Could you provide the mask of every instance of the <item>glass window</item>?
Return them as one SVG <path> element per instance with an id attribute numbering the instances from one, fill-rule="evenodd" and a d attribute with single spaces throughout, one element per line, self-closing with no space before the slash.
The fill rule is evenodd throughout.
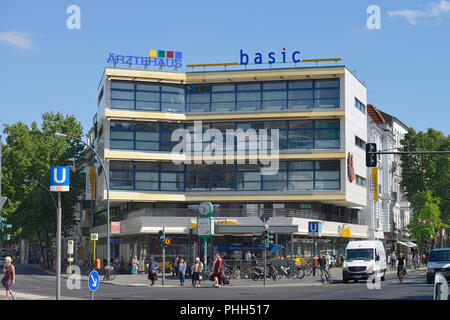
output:
<path id="1" fill-rule="evenodd" d="M 287 177 L 287 173 L 285 172 L 279 172 L 273 175 L 262 175 L 263 181 L 272 181 L 277 180 L 286 181 Z"/>
<path id="2" fill-rule="evenodd" d="M 134 101 L 122 100 L 117 100 L 111 99 L 110 102 L 110 106 L 111 108 L 120 109 L 134 109 Z"/>
<path id="3" fill-rule="evenodd" d="M 134 142 L 132 141 L 114 140 L 110 140 L 110 147 L 113 149 L 134 149 Z"/>
<path id="4" fill-rule="evenodd" d="M 209 93 L 211 90 L 211 85 L 207 84 L 195 84 L 191 85 L 188 85 L 187 87 L 187 91 L 189 94 L 198 93 Z"/>
<path id="5" fill-rule="evenodd" d="M 313 138 L 313 130 L 290 130 L 288 131 L 289 137 L 289 139 L 304 140 L 312 140 Z"/>
<path id="6" fill-rule="evenodd" d="M 251 83 L 247 84 L 238 84 L 237 87 L 237 91 L 251 91 L 260 90 L 261 87 L 259 83 Z"/>
<path id="7" fill-rule="evenodd" d="M 316 181 L 315 184 L 315 189 L 322 190 L 337 190 L 340 188 L 340 184 L 339 181 Z"/>
<path id="8" fill-rule="evenodd" d="M 128 180 L 132 180 L 133 178 L 133 172 L 129 171 L 110 171 L 110 179 L 117 179 Z"/>
<path id="9" fill-rule="evenodd" d="M 110 133 L 111 139 L 134 139 L 133 132 L 121 131 L 111 131 Z"/>
<path id="10" fill-rule="evenodd" d="M 134 84 L 133 82 L 117 81 L 111 81 L 111 89 L 121 89 L 134 90 Z"/>
<path id="11" fill-rule="evenodd" d="M 319 149 L 334 148 L 340 148 L 340 140 L 316 140 L 315 143 L 315 148 Z"/>
<path id="12" fill-rule="evenodd" d="M 136 134 L 136 140 L 143 140 L 158 141 L 159 139 L 159 132 L 141 132 L 137 131 Z"/>
<path id="13" fill-rule="evenodd" d="M 159 181 L 158 172 L 152 172 L 136 171 L 135 175 L 135 179 L 138 180 L 156 181 Z"/>
<path id="14" fill-rule="evenodd" d="M 137 91 L 136 94 L 136 100 L 144 100 L 155 101 L 159 101 L 160 99 L 160 93 L 158 92 L 141 92 Z"/>
<path id="15" fill-rule="evenodd" d="M 313 128 L 313 120 L 302 120 L 298 121 L 289 121 L 289 129 L 308 129 Z"/>
<path id="16" fill-rule="evenodd" d="M 159 111 L 160 109 L 160 103 L 159 101 L 155 102 L 147 101 L 137 101 L 136 104 L 136 109 L 141 110 L 146 110 Z"/>
<path id="17" fill-rule="evenodd" d="M 313 108 L 313 101 L 312 99 L 310 100 L 289 100 L 288 103 L 288 108 L 291 109 L 306 109 Z"/>
<path id="18" fill-rule="evenodd" d="M 161 182 L 161 190 L 164 191 L 184 191 L 184 183 L 180 182 L 173 183 L 169 182 Z"/>
<path id="19" fill-rule="evenodd" d="M 234 92 L 232 93 L 216 93 L 212 94 L 212 101 L 215 102 L 227 102 L 234 101 L 235 99 L 235 94 Z"/>
<path id="20" fill-rule="evenodd" d="M 235 88 L 234 84 L 214 84 L 216 85 L 212 85 L 212 91 L 215 92 L 233 91 L 235 90 Z"/>
<path id="21" fill-rule="evenodd" d="M 261 104 L 258 100 L 258 102 L 254 101 L 256 102 L 237 102 L 236 106 L 236 110 L 240 110 L 244 111 L 249 110 L 257 110 L 261 108 Z"/>
<path id="22" fill-rule="evenodd" d="M 127 99 L 131 100 L 134 99 L 134 92 L 124 91 L 113 91 L 115 90 L 111 91 L 111 98 L 114 99 Z"/>
<path id="23" fill-rule="evenodd" d="M 263 83 L 263 90 L 281 90 L 286 89 L 286 82 L 270 82 L 266 83 Z"/>
<path id="24" fill-rule="evenodd" d="M 211 106 L 211 111 L 221 112 L 232 111 L 235 109 L 235 103 L 233 102 L 231 103 L 213 103 Z"/>
<path id="25" fill-rule="evenodd" d="M 339 79 L 328 79 L 324 80 L 315 80 L 315 87 L 318 88 L 326 88 L 335 87 L 339 87 Z"/>
<path id="26" fill-rule="evenodd" d="M 188 103 L 202 103 L 209 102 L 210 100 L 210 95 L 208 94 L 191 94 L 187 96 L 187 99 Z"/>
<path id="27" fill-rule="evenodd" d="M 151 91 L 155 91 L 159 92 L 160 91 L 160 87 L 159 84 L 154 83 L 156 84 L 147 83 L 145 84 L 141 83 L 137 83 L 136 85 L 136 89 L 139 90 Z"/>
<path id="28" fill-rule="evenodd" d="M 289 82 L 289 89 L 305 89 L 312 88 L 312 81 L 308 80 L 303 80 L 305 81 L 293 81 Z"/>
<path id="29" fill-rule="evenodd" d="M 179 94 L 184 96 L 185 91 L 183 86 L 182 85 L 176 86 L 178 85 L 169 85 L 165 84 L 167 85 L 161 85 L 161 88 L 163 92 L 171 92 Z"/>
<path id="30" fill-rule="evenodd" d="M 157 171 L 158 169 L 158 163 L 154 162 L 142 162 L 138 161 L 140 162 L 136 162 L 136 170 L 154 171 Z"/>
<path id="31" fill-rule="evenodd" d="M 262 109 L 265 110 L 277 110 L 286 109 L 286 102 L 283 100 L 275 100 L 273 101 L 263 101 L 262 104 Z"/>
<path id="32" fill-rule="evenodd" d="M 118 161 L 112 160 L 114 161 L 110 161 L 110 169 L 113 170 L 133 170 L 133 162 L 129 161 Z"/>
<path id="33" fill-rule="evenodd" d="M 314 188 L 313 185 L 313 181 L 289 181 L 288 185 L 288 189 L 293 190 L 311 190 Z"/>
<path id="34" fill-rule="evenodd" d="M 261 189 L 266 190 L 285 190 L 287 189 L 287 185 L 286 181 L 269 181 L 271 182 L 266 181 L 262 183 L 263 188 Z"/>
<path id="35" fill-rule="evenodd" d="M 313 168 L 313 161 L 298 161 L 294 162 L 289 162 L 289 170 L 312 170 Z"/>
<path id="36" fill-rule="evenodd" d="M 311 171 L 292 171 L 294 172 L 289 172 L 289 180 L 313 180 L 313 172 Z"/>
<path id="37" fill-rule="evenodd" d="M 245 182 L 247 181 L 238 181 L 237 188 L 237 190 L 261 190 L 261 182 L 259 181 Z"/>
<path id="38" fill-rule="evenodd" d="M 312 149 L 313 147 L 313 143 L 312 141 L 298 140 L 289 140 L 289 146 L 288 144 L 289 149 Z"/>
<path id="39" fill-rule="evenodd" d="M 257 101 L 261 99 L 261 93 L 259 92 L 241 92 L 237 94 L 237 100 L 240 101 Z"/>
<path id="40" fill-rule="evenodd" d="M 339 128 L 340 126 L 340 120 L 336 120 L 332 119 L 334 120 L 316 120 L 315 123 L 316 128 Z"/>
<path id="41" fill-rule="evenodd" d="M 172 182 L 184 182 L 184 173 L 170 172 L 161 172 L 161 181 Z"/>
<path id="42" fill-rule="evenodd" d="M 320 90 L 315 90 L 315 99 L 323 99 L 338 98 L 339 96 L 339 89 L 322 89 Z"/>
<path id="43" fill-rule="evenodd" d="M 113 129 L 128 130 L 132 130 L 134 126 L 133 123 L 133 122 L 112 121 L 110 123 L 110 127 Z"/>
<path id="44" fill-rule="evenodd" d="M 129 180 L 112 180 L 111 179 L 110 184 L 111 189 L 133 189 L 133 181 Z"/>
<path id="45" fill-rule="evenodd" d="M 183 171 L 184 169 L 184 165 L 181 164 L 179 165 L 172 163 L 161 163 L 161 171 Z"/>
<path id="46" fill-rule="evenodd" d="M 316 161 L 316 169 L 340 169 L 340 161 L 338 160 L 327 160 L 323 161 Z"/>
<path id="47" fill-rule="evenodd" d="M 339 171 L 317 171 L 316 174 L 316 179 L 319 180 L 338 180 L 339 178 Z"/>
<path id="48" fill-rule="evenodd" d="M 159 149 L 159 142 L 152 142 L 136 141 L 136 150 L 143 150 L 158 151 Z"/>
<path id="49" fill-rule="evenodd" d="M 266 91 L 264 92 L 263 93 L 263 100 L 285 100 L 287 95 L 286 96 L 286 91 Z"/>
<path id="50" fill-rule="evenodd" d="M 339 130 L 333 129 L 329 130 L 316 130 L 316 134 L 315 138 L 318 139 L 325 139 L 323 140 L 332 139 L 339 139 Z"/>
<path id="51" fill-rule="evenodd" d="M 286 129 L 286 126 L 287 122 L 285 121 L 264 121 L 263 124 L 263 128 L 268 129 Z"/>
<path id="52" fill-rule="evenodd" d="M 289 91 L 289 96 L 287 97 L 291 100 L 304 99 L 313 99 L 313 94 L 312 90 L 296 90 L 294 91 Z"/>
<path id="53" fill-rule="evenodd" d="M 159 123 L 155 122 L 136 122 L 136 130 L 159 130 Z"/>
<path id="54" fill-rule="evenodd" d="M 158 190 L 158 182 L 137 181 L 136 181 L 135 183 L 136 189 L 141 190 Z"/>

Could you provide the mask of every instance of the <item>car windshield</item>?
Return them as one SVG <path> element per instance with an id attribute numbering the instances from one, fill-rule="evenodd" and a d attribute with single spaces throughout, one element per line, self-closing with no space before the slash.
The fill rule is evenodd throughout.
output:
<path id="1" fill-rule="evenodd" d="M 430 262 L 445 261 L 450 261 L 450 248 L 449 250 L 445 250 L 433 251 L 430 253 L 429 260 Z"/>
<path id="2" fill-rule="evenodd" d="M 347 258 L 346 260 L 348 261 L 355 260 L 373 260 L 374 255 L 373 253 L 373 249 L 349 249 L 346 254 Z"/>

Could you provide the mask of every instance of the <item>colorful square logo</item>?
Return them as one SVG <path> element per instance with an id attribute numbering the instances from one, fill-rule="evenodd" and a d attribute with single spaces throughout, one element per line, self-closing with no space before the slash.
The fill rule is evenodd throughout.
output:
<path id="1" fill-rule="evenodd" d="M 182 52 L 175 52 L 175 58 L 178 59 L 182 59 Z"/>
<path id="2" fill-rule="evenodd" d="M 158 58 L 165 58 L 165 51 L 163 50 L 158 50 Z"/>
<path id="3" fill-rule="evenodd" d="M 174 52 L 172 51 L 166 51 L 166 55 L 168 59 L 169 58 L 173 59 L 174 57 Z"/>
<path id="4" fill-rule="evenodd" d="M 149 51 L 149 56 L 152 57 L 157 57 L 157 50 L 153 50 L 151 48 Z"/>

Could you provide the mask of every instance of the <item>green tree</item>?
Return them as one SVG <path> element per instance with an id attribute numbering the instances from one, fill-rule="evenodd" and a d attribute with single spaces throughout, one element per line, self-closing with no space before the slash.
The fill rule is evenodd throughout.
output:
<path id="1" fill-rule="evenodd" d="M 408 228 L 411 232 L 411 236 L 415 239 L 419 248 L 424 249 L 434 240 L 438 232 L 443 225 L 443 224 L 440 218 L 441 213 L 439 208 L 440 200 L 438 197 L 433 197 L 431 191 L 426 191 L 414 195 L 414 197 L 421 197 L 423 201 L 423 204 L 420 209 L 414 212 L 411 218 Z"/>
<path id="2" fill-rule="evenodd" d="M 41 128 L 35 121 L 29 127 L 20 121 L 11 125 L 4 125 L 4 133 L 7 134 L 6 142 L 3 146 L 2 173 L 3 181 L 3 194 L 9 198 L 2 213 L 8 218 L 8 223 L 13 223 L 13 229 L 20 229 L 22 237 L 37 245 L 40 250 L 41 259 L 50 267 L 50 261 L 49 250 L 43 249 L 52 247 L 51 239 L 56 235 L 56 214 L 54 204 L 47 191 L 36 185 L 24 183 L 23 179 L 36 180 L 45 186 L 49 186 L 50 166 L 71 166 L 70 191 L 62 193 L 62 230 L 65 235 L 75 223 L 74 207 L 84 187 L 83 161 L 80 156 L 84 146 L 76 141 L 54 137 L 54 131 L 61 131 L 77 137 L 82 137 L 82 126 L 73 115 L 69 116 L 51 112 L 43 114 Z"/>
<path id="3" fill-rule="evenodd" d="M 421 155 L 401 155 L 402 167 L 402 180 L 401 184 L 404 188 L 408 199 L 414 212 L 413 217 L 425 206 L 427 198 L 426 195 L 428 191 L 432 192 L 433 199 L 439 200 L 439 205 L 440 219 L 442 223 L 441 227 L 448 229 L 450 222 L 450 199 L 449 195 L 450 183 L 450 156 L 447 154 L 425 154 Z M 421 131 L 417 132 L 411 128 L 402 141 L 402 151 L 443 151 L 450 150 L 450 137 L 445 135 L 441 132 L 429 128 L 426 133 Z M 423 225 L 419 219 L 412 219 L 410 226 L 411 231 L 413 227 L 416 235 L 418 235 L 417 228 L 425 228 L 425 234 L 429 231 L 425 225 Z"/>

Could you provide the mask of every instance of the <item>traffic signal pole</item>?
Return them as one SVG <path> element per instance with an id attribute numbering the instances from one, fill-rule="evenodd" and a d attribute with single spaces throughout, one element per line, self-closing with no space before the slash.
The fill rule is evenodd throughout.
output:
<path id="1" fill-rule="evenodd" d="M 163 264 L 162 271 L 162 286 L 164 286 L 165 282 L 165 242 L 164 244 L 165 238 L 165 228 L 163 225 L 163 231 L 164 239 L 162 245 Z"/>
<path id="2" fill-rule="evenodd" d="M 61 203 L 61 192 L 58 192 L 58 200 L 57 221 L 57 237 L 56 241 L 57 241 L 56 245 L 57 249 L 56 263 L 57 281 L 56 296 L 56 300 L 60 300 L 61 288 L 60 279 L 61 281 L 61 218 L 62 214 Z"/>

